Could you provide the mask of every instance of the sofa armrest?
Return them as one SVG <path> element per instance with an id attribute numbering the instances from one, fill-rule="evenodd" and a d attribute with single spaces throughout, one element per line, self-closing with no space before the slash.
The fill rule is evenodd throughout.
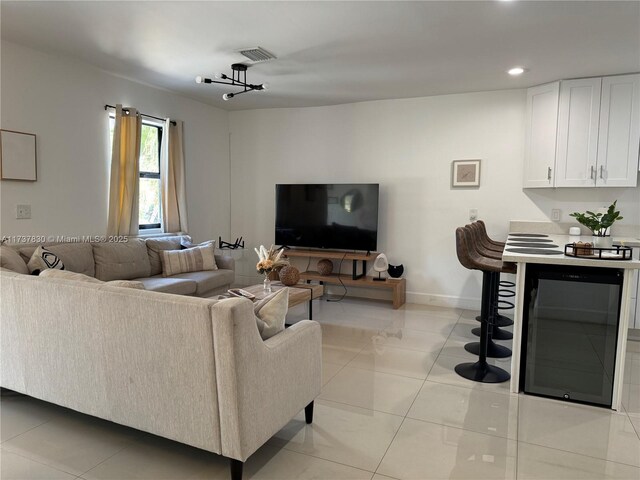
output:
<path id="1" fill-rule="evenodd" d="M 243 461 L 285 425 L 320 393 L 322 382 L 322 352 L 321 327 L 316 321 L 304 320 L 263 342 L 259 334 L 251 302 L 245 299 L 233 299 L 213 305 L 213 330 L 216 364 L 216 377 L 219 399 L 223 455 Z"/>
<path id="2" fill-rule="evenodd" d="M 220 255 L 216 254 L 217 255 L 214 255 L 217 267 L 220 269 L 234 270 L 235 272 L 235 260 L 229 256 Z"/>

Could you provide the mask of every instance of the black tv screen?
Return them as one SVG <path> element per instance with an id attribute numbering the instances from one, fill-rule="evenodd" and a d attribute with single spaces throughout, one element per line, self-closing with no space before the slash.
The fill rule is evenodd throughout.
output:
<path id="1" fill-rule="evenodd" d="M 280 245 L 319 248 L 352 250 L 375 251 L 377 246 L 379 184 L 277 184 L 276 189 L 276 223 L 275 242 Z"/>

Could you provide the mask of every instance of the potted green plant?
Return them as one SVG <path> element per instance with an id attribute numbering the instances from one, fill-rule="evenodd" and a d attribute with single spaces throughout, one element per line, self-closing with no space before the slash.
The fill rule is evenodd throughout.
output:
<path id="1" fill-rule="evenodd" d="M 610 228 L 614 222 L 624 219 L 616 209 L 617 199 L 608 208 L 606 213 L 595 213 L 587 210 L 585 213 L 574 212 L 569 215 L 573 217 L 581 224 L 587 227 L 593 233 L 593 244 L 597 247 L 612 247 L 612 240 L 610 236 Z"/>

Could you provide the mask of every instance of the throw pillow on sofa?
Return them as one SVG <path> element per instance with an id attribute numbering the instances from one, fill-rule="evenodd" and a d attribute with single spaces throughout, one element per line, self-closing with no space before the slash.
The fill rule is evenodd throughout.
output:
<path id="1" fill-rule="evenodd" d="M 26 263 L 20 256 L 18 252 L 14 249 L 8 246 L 0 246 L 0 267 L 22 274 L 29 274 L 29 270 Z"/>
<path id="2" fill-rule="evenodd" d="M 289 288 L 283 288 L 259 301 L 254 307 L 258 329 L 263 340 L 270 338 L 285 329 L 285 320 L 288 309 L 289 292 Z"/>
<path id="3" fill-rule="evenodd" d="M 68 271 L 48 269 L 43 271 L 39 275 L 39 277 L 48 278 L 58 278 L 89 283 L 100 284 L 128 288 L 140 289 L 144 290 L 145 288 L 143 284 L 138 281 L 116 280 L 105 282 L 89 276 L 82 274 Z"/>
<path id="4" fill-rule="evenodd" d="M 172 276 L 181 273 L 200 271 L 216 270 L 218 269 L 215 261 L 213 244 L 208 244 L 183 250 L 165 250 L 161 251 L 162 267 L 162 273 L 163 277 Z"/>
<path id="5" fill-rule="evenodd" d="M 34 275 L 38 275 L 42 271 L 49 269 L 60 270 L 64 270 L 64 265 L 58 256 L 46 248 L 41 246 L 37 247 L 27 265 L 30 273 Z"/>

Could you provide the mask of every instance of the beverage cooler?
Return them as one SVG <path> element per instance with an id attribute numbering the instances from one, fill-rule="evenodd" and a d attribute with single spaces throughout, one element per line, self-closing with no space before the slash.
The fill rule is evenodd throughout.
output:
<path id="1" fill-rule="evenodd" d="M 607 407 L 611 407 L 623 278 L 623 271 L 611 268 L 583 267 L 560 265 L 527 264 L 523 318 L 523 330 L 520 372 L 520 390 L 530 394 Z"/>

